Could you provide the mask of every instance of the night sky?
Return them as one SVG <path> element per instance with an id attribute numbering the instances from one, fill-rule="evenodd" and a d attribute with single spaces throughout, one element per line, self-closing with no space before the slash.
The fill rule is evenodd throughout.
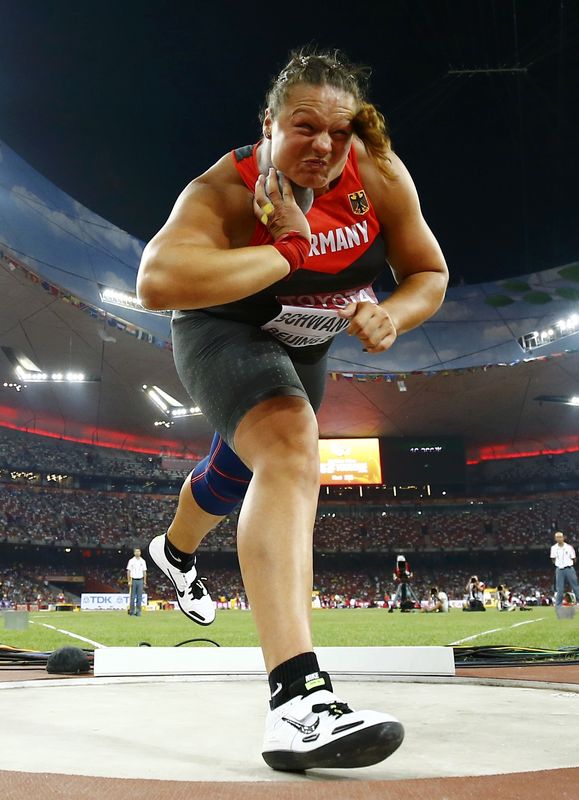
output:
<path id="1" fill-rule="evenodd" d="M 254 142 L 260 135 L 258 114 L 271 79 L 285 63 L 290 49 L 313 41 L 322 47 L 340 48 L 353 60 L 373 67 L 370 98 L 389 119 L 394 148 L 408 167 L 418 187 L 425 216 L 443 246 L 454 283 L 473 283 L 545 269 L 579 259 L 579 0 L 383 0 L 379 2 L 258 3 L 182 2 L 55 0 L 0 0 L 0 138 L 46 177 L 89 208 L 145 241 L 161 227 L 182 187 L 231 148 Z M 275 8 L 285 22 L 268 19 L 268 7 Z M 509 68 L 512 72 L 473 72 Z"/>

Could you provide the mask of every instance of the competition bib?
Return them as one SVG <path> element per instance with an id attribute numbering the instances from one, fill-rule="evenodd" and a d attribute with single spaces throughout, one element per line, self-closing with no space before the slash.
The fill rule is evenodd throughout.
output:
<path id="1" fill-rule="evenodd" d="M 338 316 L 337 312 L 352 302 L 370 302 L 377 303 L 377 299 L 371 287 L 324 294 L 287 296 L 281 296 L 277 298 L 281 305 L 281 309 L 277 316 L 263 325 L 262 329 L 268 332 L 283 343 L 293 347 L 304 347 L 321 344 L 328 341 L 348 327 L 349 321 Z"/>

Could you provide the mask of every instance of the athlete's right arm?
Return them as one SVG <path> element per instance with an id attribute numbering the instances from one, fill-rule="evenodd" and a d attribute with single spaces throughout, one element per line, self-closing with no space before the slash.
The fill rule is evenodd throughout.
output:
<path id="1" fill-rule="evenodd" d="M 234 174 L 235 169 L 225 157 L 201 177 L 191 182 L 178 199 L 168 221 L 145 247 L 137 275 L 137 295 L 144 307 L 152 310 L 193 309 L 220 305 L 251 296 L 288 275 L 288 261 L 271 245 L 243 246 L 250 238 L 255 222 L 255 214 L 252 197 Z M 270 197 L 276 208 L 270 218 L 275 218 L 276 230 L 309 229 L 304 216 L 296 204 L 289 202 L 277 192 Z M 267 199 L 262 182 L 256 189 L 256 198 L 263 207 Z"/>

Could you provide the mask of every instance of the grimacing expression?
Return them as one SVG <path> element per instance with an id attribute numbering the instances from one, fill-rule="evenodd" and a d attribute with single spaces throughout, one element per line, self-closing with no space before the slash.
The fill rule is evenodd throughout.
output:
<path id="1" fill-rule="evenodd" d="M 356 101 L 352 95 L 334 87 L 301 84 L 292 88 L 277 116 L 273 118 L 268 108 L 264 120 L 264 134 L 271 134 L 272 146 L 272 160 L 275 167 L 298 185 L 322 192 L 341 174 L 348 157 L 353 135 L 351 121 L 356 112 Z"/>

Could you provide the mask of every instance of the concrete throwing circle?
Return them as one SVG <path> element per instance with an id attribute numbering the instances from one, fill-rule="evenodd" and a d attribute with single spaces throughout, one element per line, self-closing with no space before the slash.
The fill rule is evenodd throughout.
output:
<path id="1" fill-rule="evenodd" d="M 280 781 L 303 780 L 303 776 L 274 772 L 262 760 L 260 750 L 268 695 L 265 681 L 143 678 L 130 678 L 11 683 L 1 689 L 0 769 L 26 772 L 187 781 Z M 388 681 L 335 681 L 335 691 L 354 708 L 376 708 L 396 715 L 405 725 L 406 737 L 402 747 L 386 761 L 372 767 L 355 770 L 317 770 L 306 774 L 335 775 L 352 780 L 393 780 L 491 774 L 579 767 L 579 749 L 573 734 L 579 714 L 579 693 L 550 686 L 544 689 L 455 683 L 419 683 Z"/>

